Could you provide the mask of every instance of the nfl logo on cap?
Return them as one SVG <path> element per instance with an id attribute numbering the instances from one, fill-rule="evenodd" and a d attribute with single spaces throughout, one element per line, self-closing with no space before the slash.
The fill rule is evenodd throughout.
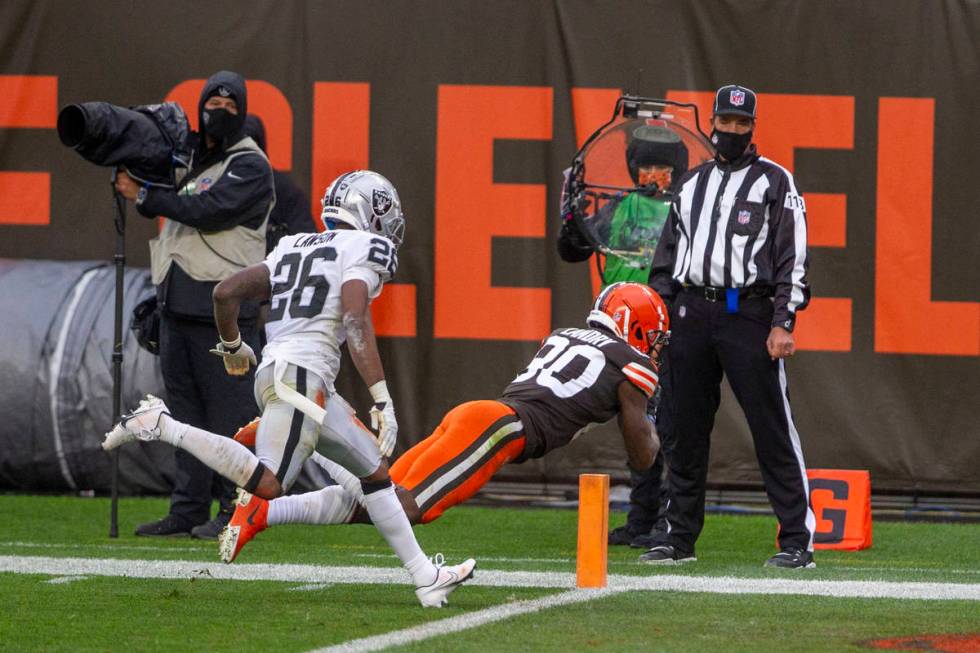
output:
<path id="1" fill-rule="evenodd" d="M 755 118 L 756 112 L 756 94 L 750 89 L 737 85 L 727 85 L 718 89 L 715 96 L 713 111 L 715 115 L 732 114 Z"/>

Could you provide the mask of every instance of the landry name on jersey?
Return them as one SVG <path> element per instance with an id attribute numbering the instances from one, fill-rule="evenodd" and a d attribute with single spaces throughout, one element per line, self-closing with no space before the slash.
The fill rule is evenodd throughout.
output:
<path id="1" fill-rule="evenodd" d="M 268 343 L 262 353 L 263 367 L 275 360 L 284 360 L 303 367 L 319 375 L 330 386 L 333 382 L 340 367 L 340 348 L 347 338 L 342 322 L 341 286 L 348 281 L 359 279 L 366 283 L 372 299 L 380 294 L 383 284 L 394 276 L 398 263 L 394 245 L 385 237 L 368 232 L 352 230 L 334 230 L 317 234 L 299 234 L 283 237 L 264 262 L 270 271 L 271 294 L 269 316 L 265 327 Z"/>
<path id="2" fill-rule="evenodd" d="M 653 396 L 659 379 L 648 358 L 622 340 L 603 330 L 593 329 L 566 328 L 556 330 L 549 336 L 525 370 L 519 374 L 505 390 L 500 400 L 514 409 L 524 424 L 526 440 L 525 450 L 519 461 L 540 457 L 551 450 L 568 444 L 582 431 L 593 425 L 606 422 L 619 412 L 618 386 L 628 380 L 649 398 Z"/>

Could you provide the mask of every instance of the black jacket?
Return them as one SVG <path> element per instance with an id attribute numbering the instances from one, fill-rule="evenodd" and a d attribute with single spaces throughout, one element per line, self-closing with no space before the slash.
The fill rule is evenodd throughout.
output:
<path id="1" fill-rule="evenodd" d="M 204 170 L 229 156 L 228 149 L 247 137 L 242 130 L 210 149 L 206 147 L 203 114 L 204 103 L 220 85 L 229 89 L 237 102 L 239 114 L 247 112 L 247 99 L 244 79 L 238 74 L 222 71 L 209 78 L 202 91 L 198 108 L 201 131 L 194 135 L 193 166 L 175 190 L 155 187 L 147 188 L 143 198 L 137 205 L 139 213 L 150 218 L 161 215 L 206 233 L 224 230 L 239 226 L 257 229 L 262 226 L 274 197 L 272 170 L 267 160 L 259 154 L 234 157 L 220 177 L 212 180 L 197 179 Z M 214 319 L 211 296 L 215 282 L 195 281 L 175 263 L 158 291 L 162 303 L 171 314 L 210 321 Z M 205 183 L 210 184 L 206 191 L 194 195 L 180 192 L 191 183 Z M 257 305 L 254 312 L 251 307 L 243 307 L 242 319 L 251 319 L 257 311 Z"/>
<path id="2" fill-rule="evenodd" d="M 311 233 L 317 231 L 310 210 L 310 204 L 305 193 L 296 184 L 287 173 L 277 170 L 273 170 L 276 198 L 276 203 L 270 215 L 266 233 L 267 245 L 267 252 L 271 251 L 283 236 L 301 233 Z"/>

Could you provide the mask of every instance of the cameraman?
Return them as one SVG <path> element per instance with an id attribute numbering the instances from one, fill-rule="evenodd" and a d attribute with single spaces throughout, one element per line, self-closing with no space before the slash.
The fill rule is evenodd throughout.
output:
<path id="1" fill-rule="evenodd" d="M 162 373 L 173 417 L 209 431 L 230 435 L 258 413 L 252 393 L 252 371 L 246 376 L 228 376 L 221 359 L 209 353 L 217 337 L 211 297 L 215 284 L 239 270 L 264 260 L 266 223 L 275 201 L 271 166 L 261 149 L 242 131 L 248 108 L 245 81 L 239 74 L 223 70 L 211 76 L 204 86 L 198 107 L 200 131 L 196 135 L 191 170 L 179 171 L 176 190 L 141 185 L 123 171 L 116 176 L 116 191 L 136 204 L 139 213 L 148 218 L 166 217 L 160 235 L 150 241 L 152 275 L 161 309 L 160 354 Z M 232 515 L 234 487 L 190 455 L 176 449 L 176 475 L 169 513 L 163 519 L 138 526 L 136 535 L 155 536 L 191 535 L 208 539 L 215 539 Z M 258 352 L 257 304 L 243 304 L 239 322 L 242 339 Z M 219 499 L 219 514 L 209 522 L 212 495 Z"/>
<path id="2" fill-rule="evenodd" d="M 642 125 L 631 131 L 625 154 L 627 169 L 636 190 L 619 194 L 599 208 L 591 222 L 597 238 L 613 248 L 622 250 L 655 249 L 669 214 L 670 200 L 665 191 L 672 192 L 687 169 L 689 153 L 681 138 L 668 127 L 656 125 Z M 610 531 L 607 542 L 611 545 L 628 545 L 638 548 L 649 548 L 651 533 L 662 517 L 662 479 L 664 471 L 664 454 L 659 451 L 651 467 L 645 471 L 630 470 L 630 505 L 626 524 Z M 573 218 L 569 190 L 571 169 L 567 169 L 562 193 L 561 210 L 563 221 L 557 244 L 560 257 L 567 262 L 582 262 L 598 254 Z M 606 258 L 602 276 L 604 285 L 624 281 L 648 284 L 652 260 L 641 264 L 610 253 Z M 660 392 L 648 405 L 649 418 L 654 421 Z"/>

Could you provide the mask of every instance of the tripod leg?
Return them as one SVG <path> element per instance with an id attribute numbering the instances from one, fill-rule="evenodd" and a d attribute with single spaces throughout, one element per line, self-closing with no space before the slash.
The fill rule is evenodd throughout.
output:
<path id="1" fill-rule="evenodd" d="M 123 351 L 122 331 L 125 263 L 125 230 L 126 208 L 125 199 L 114 190 L 116 240 L 114 260 L 116 276 L 115 285 L 115 301 L 114 334 L 112 359 L 113 391 L 113 424 L 121 418 L 122 369 Z M 118 493 L 119 453 L 118 449 L 112 452 L 110 519 L 109 538 L 118 538 Z"/>

